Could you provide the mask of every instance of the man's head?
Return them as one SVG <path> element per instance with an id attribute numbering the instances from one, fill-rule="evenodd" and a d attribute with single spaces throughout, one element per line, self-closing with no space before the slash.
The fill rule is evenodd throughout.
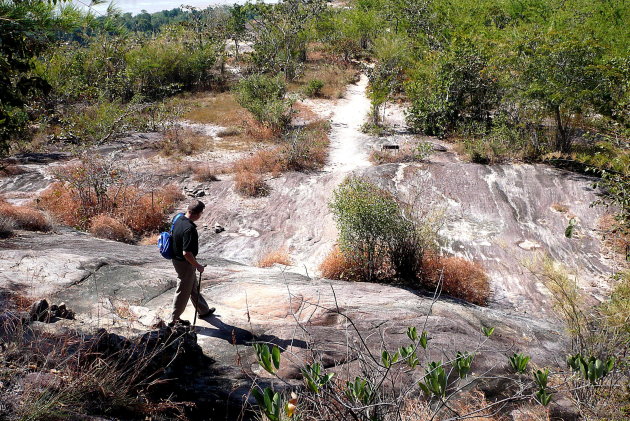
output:
<path id="1" fill-rule="evenodd" d="M 203 213 L 205 207 L 204 203 L 198 200 L 193 200 L 189 205 L 187 209 L 186 217 L 192 221 L 196 221 L 200 218 L 202 213 Z"/>

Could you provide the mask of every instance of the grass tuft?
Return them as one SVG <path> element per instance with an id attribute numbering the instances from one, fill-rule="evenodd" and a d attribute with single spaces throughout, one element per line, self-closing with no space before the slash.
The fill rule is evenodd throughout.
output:
<path id="1" fill-rule="evenodd" d="M 287 250 L 284 248 L 272 251 L 265 254 L 257 261 L 257 266 L 261 268 L 267 268 L 272 266 L 275 264 L 279 264 L 287 266 L 291 265 L 292 261 L 289 255 Z"/>

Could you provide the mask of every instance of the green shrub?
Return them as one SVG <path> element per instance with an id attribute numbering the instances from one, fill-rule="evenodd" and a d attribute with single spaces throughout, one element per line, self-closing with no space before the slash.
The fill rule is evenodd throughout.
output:
<path id="1" fill-rule="evenodd" d="M 323 87 L 324 87 L 324 82 L 318 79 L 313 79 L 308 82 L 304 88 L 304 94 L 309 97 L 317 97 L 321 96 Z"/>
<path id="2" fill-rule="evenodd" d="M 383 278 L 382 271 L 388 259 L 389 246 L 396 238 L 403 237 L 408 227 L 401 217 L 399 205 L 391 194 L 364 179 L 356 177 L 351 177 L 344 181 L 334 192 L 330 207 L 336 219 L 339 235 L 339 243 L 342 253 L 353 262 L 363 280 L 368 281 L 375 281 Z"/>
<path id="3" fill-rule="evenodd" d="M 241 80 L 235 87 L 239 104 L 251 112 L 256 120 L 275 129 L 282 130 L 290 123 L 290 113 L 293 101 L 290 99 L 285 98 L 286 90 L 286 84 L 279 74 L 275 78 L 265 75 L 255 74 L 247 77 Z"/>
<path id="4" fill-rule="evenodd" d="M 185 89 L 189 89 L 195 86 L 203 86 L 209 82 L 210 71 L 216 60 L 217 53 L 211 44 L 195 48 L 179 39 L 171 39 L 159 38 L 130 51 L 126 55 L 127 66 L 126 73 L 134 92 L 150 98 L 159 98 L 167 96 Z"/>

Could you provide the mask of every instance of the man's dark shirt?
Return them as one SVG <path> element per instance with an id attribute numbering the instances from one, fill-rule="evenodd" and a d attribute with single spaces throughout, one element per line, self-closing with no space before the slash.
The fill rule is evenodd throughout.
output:
<path id="1" fill-rule="evenodd" d="M 175 223 L 173 227 L 172 236 L 173 241 L 172 245 L 173 249 L 173 259 L 181 261 L 185 260 L 183 253 L 185 251 L 190 251 L 195 257 L 198 253 L 198 235 L 196 225 L 189 219 L 182 215 Z"/>

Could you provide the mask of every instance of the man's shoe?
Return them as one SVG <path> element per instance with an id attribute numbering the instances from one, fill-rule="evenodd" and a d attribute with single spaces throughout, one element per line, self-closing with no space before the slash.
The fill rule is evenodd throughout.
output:
<path id="1" fill-rule="evenodd" d="M 205 318 L 213 315 L 216 310 L 214 307 L 210 307 L 208 312 L 204 313 L 203 315 L 199 315 L 199 318 Z"/>

